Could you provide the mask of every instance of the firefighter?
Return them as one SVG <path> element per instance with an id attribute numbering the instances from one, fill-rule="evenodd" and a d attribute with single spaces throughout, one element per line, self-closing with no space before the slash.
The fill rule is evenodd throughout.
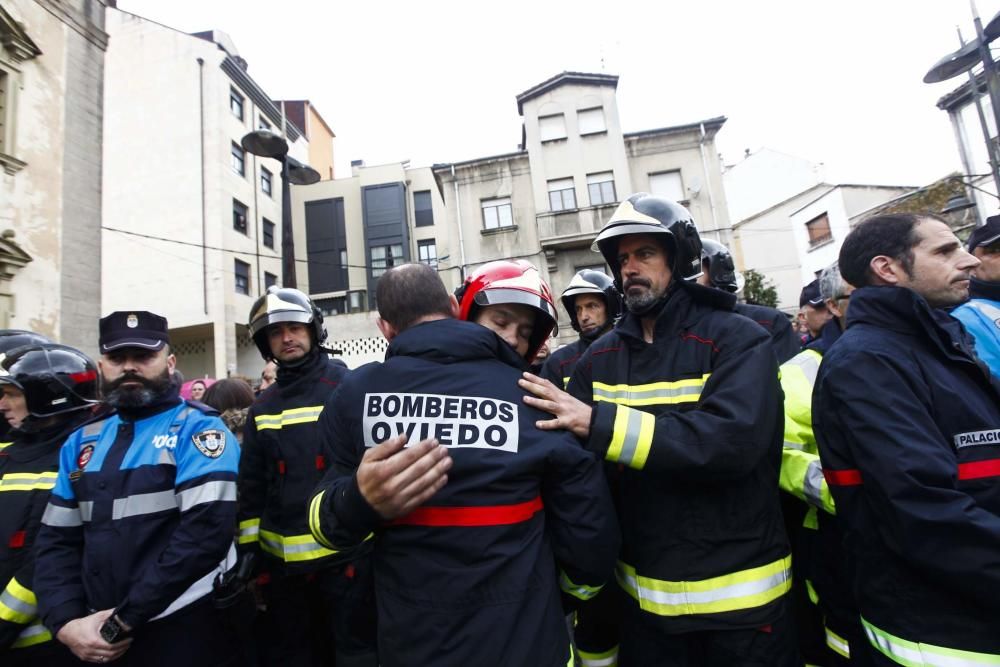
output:
<path id="1" fill-rule="evenodd" d="M 878 665 L 987 665 L 1000 663 L 1000 635 L 996 632 L 1000 609 L 1000 422 L 1000 391 L 986 364 L 975 355 L 971 338 L 959 322 L 944 311 L 968 299 L 971 273 L 980 261 L 967 252 L 946 222 L 933 214 L 895 214 L 876 216 L 857 225 L 845 239 L 838 258 L 843 278 L 857 288 L 851 295 L 846 330 L 820 363 L 813 399 L 813 425 L 824 473 L 836 504 L 837 518 L 846 531 L 845 545 L 853 563 L 853 587 L 867 641 L 851 642 L 851 658 Z"/>
<path id="2" fill-rule="evenodd" d="M 0 330 L 0 355 L 14 349 L 25 345 L 51 343 L 52 341 L 46 337 L 30 331 L 11 329 Z M 7 435 L 11 428 L 8 422 L 4 419 L 0 419 L 0 450 L 11 443 Z"/>
<path id="3" fill-rule="evenodd" d="M 252 305 L 248 328 L 264 360 L 277 364 L 276 383 L 263 391 L 247 414 L 239 476 L 240 503 L 238 540 L 241 557 L 255 559 L 267 610 L 257 625 L 257 652 L 263 665 L 374 665 L 374 615 L 368 559 L 328 549 L 311 538 L 305 509 L 311 492 L 322 477 L 328 462 L 323 453 L 317 425 L 326 400 L 348 372 L 343 362 L 331 358 L 322 345 L 327 335 L 321 310 L 300 290 L 273 286 Z"/>
<path id="4" fill-rule="evenodd" d="M 592 597 L 611 573 L 618 545 L 618 532 L 600 461 L 566 433 L 544 433 L 533 426 L 544 415 L 522 404 L 517 379 L 533 351 L 529 341 L 544 341 L 554 324 L 554 304 L 537 273 L 500 263 L 483 268 L 467 281 L 462 303 L 484 309 L 517 303 L 538 313 L 533 331 L 520 327 L 524 346 L 515 349 L 485 328 L 455 319 L 461 307 L 431 267 L 410 263 L 387 271 L 377 283 L 378 325 L 389 344 L 385 362 L 366 365 L 348 376 L 322 413 L 321 424 L 333 463 L 312 501 L 309 517 L 315 538 L 333 548 L 373 543 L 379 616 L 379 656 L 381 665 L 483 666 L 519 665 L 566 666 L 570 648 L 559 593 L 578 600 Z"/>
<path id="5" fill-rule="evenodd" d="M 95 363 L 76 349 L 47 343 L 18 347 L 6 352 L 0 362 L 0 412 L 11 427 L 11 444 L 0 452 L 0 530 L 0 620 L 0 662 L 5 665 L 60 665 L 77 664 L 69 650 L 53 638 L 38 616 L 34 582 L 34 545 L 50 490 L 55 484 L 59 463 L 59 450 L 68 435 L 90 417 L 98 395 L 98 377 Z"/>
<path id="6" fill-rule="evenodd" d="M 801 342 L 795 334 L 790 321 L 781 311 L 767 306 L 737 302 L 733 311 L 756 322 L 770 334 L 777 361 L 779 365 L 796 355 L 800 350 Z M 702 271 L 696 282 L 702 285 L 715 288 L 735 294 L 740 291 L 742 278 L 738 278 L 733 260 L 728 248 L 720 243 L 709 239 L 701 239 L 702 247 Z"/>
<path id="7" fill-rule="evenodd" d="M 565 393 L 542 379 L 526 375 L 520 385 L 532 393 L 525 401 L 556 416 L 538 423 L 544 429 L 566 428 L 584 440 L 587 448 L 621 469 L 616 501 L 624 539 L 616 578 L 628 597 L 621 618 L 619 661 L 620 665 L 794 665 L 798 661 L 786 596 L 791 586 L 790 557 L 778 500 L 778 475 L 781 455 L 782 413 L 777 368 L 769 336 L 759 325 L 732 312 L 735 296 L 696 284 L 701 268 L 701 245 L 693 220 L 685 208 L 668 200 L 640 192 L 623 201 L 595 241 L 622 290 L 627 311 L 613 331 L 583 353 Z"/>
<path id="8" fill-rule="evenodd" d="M 237 643 L 213 603 L 213 581 L 237 561 L 232 534 L 236 516 L 236 479 L 239 445 L 212 409 L 180 398 L 165 318 L 146 311 L 117 311 L 101 319 L 99 345 L 103 400 L 115 410 L 75 430 L 61 448 L 59 471 L 39 530 L 34 583 L 41 616 L 47 628 L 81 660 L 98 663 L 115 661 L 117 665 L 182 665 L 195 667 L 237 664 Z"/>
<path id="9" fill-rule="evenodd" d="M 576 273 L 561 295 L 561 302 L 569 317 L 573 329 L 579 333 L 579 339 L 563 347 L 551 354 L 538 375 L 564 388 L 568 382 L 576 363 L 584 351 L 598 338 L 612 328 L 622 311 L 621 299 L 612 279 L 602 272 L 590 269 L 585 269 Z"/>
<path id="10" fill-rule="evenodd" d="M 850 660 L 850 645 L 863 638 L 851 589 L 847 556 L 842 547 L 843 535 L 834 518 L 836 510 L 828 485 L 824 478 L 813 428 L 812 409 L 813 390 L 818 370 L 824 355 L 840 337 L 844 329 L 849 302 L 854 288 L 842 278 L 838 265 L 834 263 L 820 274 L 819 285 L 827 309 L 834 317 L 822 327 L 819 336 L 797 355 L 780 367 L 780 377 L 785 403 L 785 430 L 780 481 L 786 514 L 786 525 L 793 543 L 794 594 L 800 649 L 807 661 L 822 664 L 844 664 Z"/>

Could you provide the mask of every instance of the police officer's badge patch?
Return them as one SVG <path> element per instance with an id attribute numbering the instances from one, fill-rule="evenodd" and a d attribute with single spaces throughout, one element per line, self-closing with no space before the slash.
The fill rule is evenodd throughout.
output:
<path id="1" fill-rule="evenodd" d="M 79 454 L 77 463 L 80 470 L 85 469 L 91 458 L 94 450 L 94 445 L 88 444 L 82 448 Z"/>
<path id="2" fill-rule="evenodd" d="M 195 445 L 202 454 L 210 458 L 217 458 L 223 454 L 226 443 L 226 435 L 222 430 L 206 430 L 192 436 L 192 439 Z"/>

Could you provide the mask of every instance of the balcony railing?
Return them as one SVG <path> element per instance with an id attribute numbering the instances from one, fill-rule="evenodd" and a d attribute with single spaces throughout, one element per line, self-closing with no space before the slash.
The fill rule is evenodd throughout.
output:
<path id="1" fill-rule="evenodd" d="M 541 212 L 536 215 L 540 242 L 543 248 L 568 248 L 589 246 L 615 210 L 617 203 L 608 204 L 555 212 Z"/>

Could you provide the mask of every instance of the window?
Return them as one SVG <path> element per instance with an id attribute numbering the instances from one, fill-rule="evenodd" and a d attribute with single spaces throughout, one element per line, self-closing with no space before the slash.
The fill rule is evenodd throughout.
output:
<path id="1" fill-rule="evenodd" d="M 263 193 L 269 196 L 272 196 L 272 173 L 267 169 L 263 167 L 261 169 L 261 189 Z"/>
<path id="2" fill-rule="evenodd" d="M 248 207 L 235 199 L 233 201 L 233 229 L 243 234 L 248 234 Z"/>
<path id="3" fill-rule="evenodd" d="M 366 292 L 363 289 L 358 291 L 354 291 L 348 292 L 348 304 L 349 312 L 353 313 L 362 311 L 365 306 L 365 296 Z"/>
<path id="4" fill-rule="evenodd" d="M 551 211 L 560 211 L 576 208 L 575 192 L 572 178 L 547 181 L 548 185 L 550 208 Z"/>
<path id="5" fill-rule="evenodd" d="M 418 241 L 418 255 L 419 261 L 428 265 L 436 268 L 438 264 L 436 249 L 436 243 L 434 239 Z"/>
<path id="6" fill-rule="evenodd" d="M 269 272 L 264 272 L 264 285 L 265 289 L 272 286 L 277 284 L 277 276 Z"/>
<path id="7" fill-rule="evenodd" d="M 275 245 L 274 235 L 275 235 L 275 224 L 265 218 L 262 224 L 263 242 L 266 247 L 274 249 Z"/>
<path id="8" fill-rule="evenodd" d="M 832 234 L 827 213 L 824 213 L 805 223 L 808 234 L 810 247 L 814 247 L 832 239 Z"/>
<path id="9" fill-rule="evenodd" d="M 378 278 L 388 269 L 394 267 L 397 263 L 401 263 L 403 259 L 402 245 L 392 245 L 390 246 L 374 246 L 370 248 L 371 256 L 371 274 L 373 278 Z"/>
<path id="10" fill-rule="evenodd" d="M 258 129 L 263 130 L 272 131 L 272 125 L 262 116 L 260 116 L 258 122 Z"/>
<path id="11" fill-rule="evenodd" d="M 250 294 L 249 280 L 250 274 L 250 264 L 237 259 L 234 260 L 235 274 L 235 288 L 237 293 L 246 295 Z"/>
<path id="12" fill-rule="evenodd" d="M 232 168 L 234 172 L 242 177 L 245 176 L 245 150 L 238 144 L 232 141 L 231 149 Z"/>
<path id="13" fill-rule="evenodd" d="M 539 126 L 540 140 L 543 142 L 556 140 L 566 138 L 565 122 L 563 113 L 539 118 Z"/>
<path id="14" fill-rule="evenodd" d="M 339 252 L 339 267 L 345 270 L 348 266 L 347 253 L 346 249 L 341 249 Z"/>
<path id="15" fill-rule="evenodd" d="M 591 205 L 595 206 L 605 204 L 615 203 L 616 198 L 613 172 L 604 172 L 595 174 L 588 174 L 587 179 L 589 196 Z"/>
<path id="16" fill-rule="evenodd" d="M 244 120 L 244 97 L 234 88 L 230 88 L 230 107 L 231 111 L 235 117 L 242 121 Z"/>
<path id="17" fill-rule="evenodd" d="M 431 191 L 419 191 L 413 193 L 414 201 L 414 206 L 415 226 L 420 227 L 434 225 L 433 216 L 431 195 Z"/>
<path id="18" fill-rule="evenodd" d="M 511 201 L 509 197 L 485 200 L 481 202 L 485 229 L 495 229 L 514 226 L 512 214 Z"/>
<path id="19" fill-rule="evenodd" d="M 315 305 L 319 308 L 324 316 L 329 316 L 347 313 L 347 304 L 345 296 L 314 300 Z"/>
<path id="20" fill-rule="evenodd" d="M 677 202 L 682 202 L 686 200 L 683 184 L 680 171 L 669 171 L 665 172 L 655 173 L 649 175 L 650 189 L 650 193 Z"/>
<path id="21" fill-rule="evenodd" d="M 606 132 L 606 125 L 602 107 L 594 108 L 577 111 L 579 132 L 581 135 L 596 134 Z"/>

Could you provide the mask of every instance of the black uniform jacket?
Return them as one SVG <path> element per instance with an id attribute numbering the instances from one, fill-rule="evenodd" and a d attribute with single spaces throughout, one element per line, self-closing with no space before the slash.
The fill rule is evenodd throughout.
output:
<path id="1" fill-rule="evenodd" d="M 371 534 L 379 619 L 379 660 L 384 665 L 566 665 L 570 653 L 559 591 L 582 598 L 592 597 L 612 571 L 620 537 L 600 461 L 566 431 L 539 431 L 534 423 L 549 416 L 526 406 L 517 383 L 524 365 L 513 349 L 485 327 L 462 321 L 446 319 L 419 324 L 401 333 L 390 344 L 385 363 L 369 364 L 351 373 L 322 414 L 321 425 L 333 465 L 314 496 L 310 514 L 314 535 L 334 547 L 356 545 Z M 434 436 L 454 459 L 446 485 L 429 501 L 409 515 L 384 523 L 361 495 L 354 473 L 367 448 L 401 432 L 409 433 L 411 443 Z"/>
<path id="2" fill-rule="evenodd" d="M 790 557 L 779 505 L 778 477 L 783 441 L 783 399 L 770 337 L 759 325 L 732 312 L 734 296 L 687 282 L 675 289 L 656 319 L 652 344 L 645 342 L 640 319 L 628 312 L 611 331 L 594 342 L 578 363 L 567 391 L 594 406 L 587 448 L 620 467 L 616 497 L 624 541 L 617 573 L 619 583 L 664 633 L 676 633 L 721 628 L 757 628 L 772 622 L 779 615 L 778 599 L 790 589 Z"/>
<path id="3" fill-rule="evenodd" d="M 836 503 L 838 519 L 847 531 L 847 546 L 856 563 L 854 590 L 868 636 L 886 652 L 915 662 L 913 642 L 933 653 L 942 648 L 1000 655 L 1000 488 L 1000 392 L 984 364 L 974 356 L 971 340 L 959 322 L 942 311 L 932 309 L 917 293 L 902 287 L 864 287 L 853 292 L 845 332 L 822 359 L 813 398 L 813 422 L 825 474 Z"/>

